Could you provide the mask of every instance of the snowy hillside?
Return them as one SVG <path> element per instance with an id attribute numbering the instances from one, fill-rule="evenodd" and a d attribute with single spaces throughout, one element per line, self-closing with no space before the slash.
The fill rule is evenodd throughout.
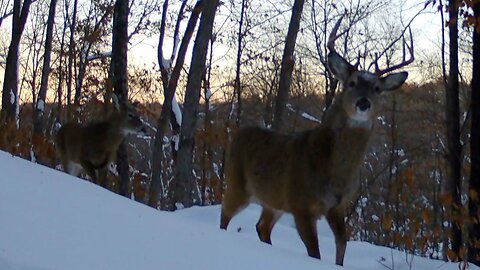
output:
<path id="1" fill-rule="evenodd" d="M 273 247 L 262 243 L 257 238 L 254 227 L 260 211 L 258 206 L 251 206 L 233 220 L 227 233 L 218 228 L 220 208 L 216 206 L 210 207 L 197 207 L 173 213 L 161 212 L 114 194 L 90 183 L 54 170 L 13 157 L 7 153 L 0 152 L 0 269 L 31 270 L 73 270 L 100 269 L 104 270 L 137 269 L 200 269 L 218 270 L 273 269 L 360 269 L 371 270 L 396 269 L 458 269 L 458 265 L 414 257 L 410 268 L 404 253 L 359 242 L 348 242 L 344 268 L 334 265 L 334 242 L 330 231 L 323 221 L 319 222 L 320 245 L 322 257 L 321 261 L 307 257 L 304 247 L 294 228 L 291 217 L 284 217 L 275 228 L 272 237 Z M 470 269 L 479 269 L 471 265 Z"/>

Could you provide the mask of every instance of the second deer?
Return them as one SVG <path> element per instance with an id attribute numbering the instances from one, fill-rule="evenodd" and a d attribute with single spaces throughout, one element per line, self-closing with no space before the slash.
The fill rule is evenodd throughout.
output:
<path id="1" fill-rule="evenodd" d="M 105 120 L 96 122 L 91 122 L 84 125 L 72 122 L 67 123 L 63 125 L 55 136 L 54 141 L 57 154 L 65 171 L 77 177 L 83 169 L 93 181 L 104 186 L 106 185 L 106 179 L 99 179 L 100 176 L 98 170 L 103 169 L 107 166 L 109 162 L 114 161 L 119 146 L 126 136 L 130 134 L 145 134 L 145 127 L 132 105 L 126 104 L 120 104 L 114 98 L 114 109 Z"/>
<path id="2" fill-rule="evenodd" d="M 261 241 L 271 244 L 271 231 L 283 212 L 292 213 L 298 232 L 310 257 L 320 258 L 316 222 L 318 218 L 325 216 L 334 234 L 336 243 L 336 264 L 343 265 L 347 239 L 345 224 L 346 210 L 359 188 L 357 173 L 363 161 L 373 129 L 375 117 L 380 108 L 381 95 L 399 88 L 407 80 L 408 72 L 393 73 L 386 76 L 380 71 L 373 73 L 363 70 L 358 70 L 356 65 L 352 65 L 337 53 L 332 44 L 336 37 L 334 33 L 330 36 L 328 62 L 330 71 L 343 84 L 343 91 L 337 95 L 331 107 L 327 110 L 324 123 L 315 129 L 292 135 L 282 135 L 275 132 L 253 127 L 240 129 L 233 139 L 226 164 L 226 176 L 227 188 L 224 195 L 221 214 L 220 229 L 227 229 L 231 219 L 254 198 L 263 208 L 260 218 L 256 226 L 257 232 Z M 397 68 L 409 63 L 405 62 Z M 338 22 L 334 31 L 338 29 Z"/>

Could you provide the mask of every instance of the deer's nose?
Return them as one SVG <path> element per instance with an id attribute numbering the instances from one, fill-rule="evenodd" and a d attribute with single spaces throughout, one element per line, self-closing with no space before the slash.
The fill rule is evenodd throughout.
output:
<path id="1" fill-rule="evenodd" d="M 370 101 L 366 98 L 364 97 L 360 99 L 356 102 L 356 107 L 361 111 L 365 111 L 369 109 L 370 109 L 371 105 Z"/>

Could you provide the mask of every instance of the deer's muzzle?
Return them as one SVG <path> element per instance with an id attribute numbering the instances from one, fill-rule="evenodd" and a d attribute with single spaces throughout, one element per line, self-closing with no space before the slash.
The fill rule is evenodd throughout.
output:
<path id="1" fill-rule="evenodd" d="M 371 103 L 367 98 L 363 97 L 356 102 L 356 106 L 357 110 L 364 112 L 370 109 L 371 107 Z"/>

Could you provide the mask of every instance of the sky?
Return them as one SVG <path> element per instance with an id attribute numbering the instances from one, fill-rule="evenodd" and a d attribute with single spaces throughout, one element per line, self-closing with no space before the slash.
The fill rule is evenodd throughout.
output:
<path id="1" fill-rule="evenodd" d="M 430 7 L 429 7 L 420 15 L 416 17 L 412 24 L 414 35 L 415 45 L 418 50 L 431 50 L 435 48 L 441 39 L 441 33 L 440 14 Z M 158 38 L 155 36 L 150 38 L 141 37 L 133 43 L 132 41 L 133 46 L 130 47 L 130 60 L 134 63 L 145 64 L 148 66 L 153 61 L 158 62 L 152 56 L 157 54 Z M 417 13 L 424 7 L 425 0 L 401 0 L 405 3 L 400 7 L 398 16 L 402 10 L 405 22 L 409 21 Z M 167 52 L 171 52 L 173 42 L 171 37 L 166 37 L 164 44 L 164 48 Z M 218 45 L 215 52 L 220 58 L 228 49 L 227 47 Z M 303 20 L 307 20 L 308 14 L 303 13 Z M 225 17 L 215 19 L 218 22 Z M 285 36 L 287 30 L 285 28 Z"/>
<path id="2" fill-rule="evenodd" d="M 413 23 L 413 29 L 416 53 L 416 62 L 408 67 L 412 74 L 408 80 L 415 80 L 415 76 L 416 70 L 412 68 L 418 64 L 423 58 L 431 58 L 440 54 L 439 47 L 441 36 L 441 25 L 439 13 L 430 6 L 423 14 L 416 17 Z M 128 55 L 130 64 L 149 68 L 157 64 L 157 57 L 158 35 L 153 35 L 152 37 L 140 36 L 135 37 L 131 42 Z M 425 0 L 398 0 L 399 5 L 397 17 L 401 15 L 406 22 L 425 6 Z M 225 63 L 224 55 L 230 50 L 230 55 L 235 48 L 230 48 L 217 42 L 216 44 L 214 57 L 216 57 L 216 63 L 221 65 Z M 8 29 L 11 23 L 8 18 L 3 23 L 0 29 L 2 35 L 0 42 L 5 43 L 10 39 L 3 33 L 9 33 Z M 164 44 L 164 50 L 168 56 L 172 49 L 172 41 L 171 37 L 167 35 Z M 187 52 L 186 64 L 189 64 L 192 49 L 193 39 Z M 227 15 L 223 14 L 218 16 L 216 21 L 220 24 L 222 20 L 228 19 Z M 0 84 L 3 80 L 4 66 L 0 66 Z M 304 12 L 303 16 L 305 22 L 309 16 Z M 220 11 L 225 13 L 225 9 L 221 7 Z M 29 91 L 25 91 L 25 95 L 30 95 Z M 186 19 L 182 22 L 186 25 Z M 219 83 L 213 84 L 218 85 Z"/>

